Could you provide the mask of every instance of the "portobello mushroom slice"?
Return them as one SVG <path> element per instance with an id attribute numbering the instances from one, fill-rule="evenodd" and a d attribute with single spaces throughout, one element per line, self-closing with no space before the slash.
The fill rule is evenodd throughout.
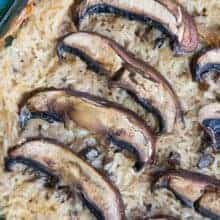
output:
<path id="1" fill-rule="evenodd" d="M 7 1 L 3 2 L 5 3 L 1 3 L 0 20 L 0 45 L 3 45 L 6 38 L 14 34 L 22 23 L 26 19 L 32 14 L 33 10 L 33 0 L 11 0 Z"/>
<path id="2" fill-rule="evenodd" d="M 192 172 L 185 170 L 164 170 L 166 171 L 161 171 L 154 173 L 154 186 L 164 187 L 171 191 L 175 194 L 176 198 L 180 200 L 183 204 L 189 207 L 194 208 L 198 212 L 204 216 L 208 217 L 212 219 L 220 219 L 220 209 L 219 211 L 220 204 L 220 200 L 212 200 L 219 196 L 220 184 L 220 180 L 214 178 L 200 173 Z"/>
<path id="3" fill-rule="evenodd" d="M 115 145 L 132 153 L 137 159 L 137 165 L 142 165 L 145 163 L 153 163 L 155 155 L 155 137 L 144 121 L 133 112 L 116 103 L 108 101 L 102 98 L 91 95 L 87 93 L 65 89 L 58 89 L 51 88 L 47 89 L 40 89 L 27 94 L 21 102 L 20 107 L 20 117 L 21 127 L 24 127 L 27 123 L 27 121 L 33 118 L 40 118 L 51 122 L 55 121 L 67 123 L 69 119 L 78 126 L 88 130 L 102 138 L 103 136 L 112 141 Z"/>
<path id="4" fill-rule="evenodd" d="M 201 199 L 196 202 L 195 205 L 196 210 L 197 210 L 204 216 L 209 218 L 213 220 L 217 220 L 220 219 L 220 191 L 218 190 L 214 191 L 210 191 L 206 190 L 208 191 L 201 197 Z"/>
<path id="5" fill-rule="evenodd" d="M 213 148 L 216 152 L 220 150 L 220 103 L 213 103 L 203 107 L 199 112 L 199 121 L 201 125 L 204 130 L 208 135 L 211 139 Z"/>
<path id="6" fill-rule="evenodd" d="M 195 79 L 196 80 L 202 82 L 207 74 L 212 71 L 220 73 L 220 48 L 214 48 L 202 52 L 193 59 L 192 66 L 192 72 Z"/>
<path id="7" fill-rule="evenodd" d="M 34 169 L 34 170 L 39 171 L 47 176 L 56 176 L 59 182 L 60 181 L 71 189 L 78 190 L 79 194 L 82 194 L 84 201 L 93 212 L 97 219 L 106 219 L 110 220 L 115 219 L 120 220 L 124 220 L 124 206 L 119 192 L 114 185 L 91 166 L 77 156 L 69 149 L 50 140 L 42 139 L 34 139 L 11 148 L 8 153 L 8 156 L 5 160 L 5 165 L 7 170 L 16 170 L 16 164 L 21 164 Z"/>
<path id="8" fill-rule="evenodd" d="M 80 22 L 86 17 L 90 15 L 102 13 L 107 13 L 119 15 L 126 18 L 143 22 L 154 26 L 163 32 L 170 37 L 173 49 L 174 49 L 175 53 L 179 55 L 192 52 L 196 50 L 198 45 L 198 35 L 196 26 L 193 18 L 184 10 L 182 6 L 170 0 L 147 0 L 149 1 L 141 0 L 138 1 L 134 0 L 119 0 L 115 1 L 111 0 L 84 0 L 80 6 L 79 5 L 77 22 L 79 27 Z"/>
<path id="9" fill-rule="evenodd" d="M 166 129 L 167 132 L 172 132 L 177 119 L 182 119 L 182 111 L 180 102 L 174 90 L 167 80 L 157 71 L 146 63 L 134 57 L 134 55 L 128 52 L 114 41 L 98 34 L 83 32 L 78 32 L 67 35 L 58 43 L 57 52 L 59 57 L 64 58 L 70 55 L 74 55 L 80 57 L 83 61 L 87 63 L 88 67 L 97 73 L 103 73 L 108 76 L 111 81 L 109 82 L 111 86 L 115 86 L 120 87 L 126 90 L 135 97 L 138 102 L 147 110 L 151 112 L 159 122 L 160 126 L 160 130 Z"/>

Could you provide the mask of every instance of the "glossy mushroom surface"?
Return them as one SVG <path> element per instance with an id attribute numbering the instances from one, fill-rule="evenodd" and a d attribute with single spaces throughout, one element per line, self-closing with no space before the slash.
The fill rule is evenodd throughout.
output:
<path id="1" fill-rule="evenodd" d="M 80 127 L 86 129 L 102 138 L 104 137 L 111 141 L 117 146 L 130 152 L 137 158 L 137 162 L 141 164 L 150 163 L 154 163 L 155 151 L 155 139 L 154 135 L 143 120 L 140 118 L 133 112 L 116 103 L 108 101 L 102 98 L 91 95 L 90 94 L 73 90 L 63 89 L 56 89 L 53 88 L 49 89 L 44 89 L 35 91 L 26 94 L 20 104 L 20 119 L 21 127 L 24 127 L 30 119 L 39 118 L 51 122 L 56 121 L 66 123 L 70 120 Z"/>
<path id="2" fill-rule="evenodd" d="M 206 217 L 213 219 L 220 219 L 220 211 L 218 207 L 220 207 L 220 200 L 212 198 L 219 198 L 220 188 L 220 180 L 214 178 L 203 174 L 198 173 L 185 170 L 166 170 L 164 171 L 159 171 L 154 173 L 154 186 L 164 187 L 173 192 L 177 199 L 181 201 L 185 205 L 189 207 L 193 208 L 199 213 Z"/>
<path id="3" fill-rule="evenodd" d="M 140 21 L 144 23 L 150 24 L 154 26 L 169 36 L 171 40 L 173 48 L 176 54 L 183 54 L 187 53 L 192 52 L 197 48 L 198 44 L 198 35 L 196 26 L 193 17 L 184 10 L 182 6 L 170 0 L 147 0 L 149 1 L 141 0 L 138 1 L 134 0 L 84 0 L 79 7 L 78 11 L 78 24 L 86 17 L 95 14 L 99 14 L 108 13 L 118 15 L 127 18 L 131 20 L 135 20 Z"/>
<path id="4" fill-rule="evenodd" d="M 157 71 L 149 65 L 141 60 L 134 57 L 135 56 L 127 51 L 115 42 L 110 39 L 98 34 L 83 32 L 79 32 L 75 33 L 72 33 L 64 37 L 58 42 L 57 51 L 59 57 L 64 58 L 70 55 L 78 56 L 85 62 L 87 63 L 88 67 L 97 73 L 105 74 L 111 81 L 109 82 L 111 86 L 115 86 L 120 87 L 126 90 L 135 97 L 138 102 L 148 111 L 152 113 L 159 122 L 160 131 L 166 130 L 169 133 L 173 131 L 176 122 L 183 119 L 181 105 L 178 97 L 169 82 Z"/>
<path id="5" fill-rule="evenodd" d="M 119 192 L 113 184 L 91 166 L 81 159 L 66 147 L 48 140 L 42 139 L 35 139 L 26 142 L 9 149 L 8 156 L 5 160 L 5 164 L 8 171 L 15 171 L 17 170 L 15 165 L 21 164 L 40 172 L 49 177 L 49 181 L 53 176 L 53 185 L 56 178 L 55 184 L 59 184 L 59 180 L 72 190 L 77 190 L 83 199 L 83 201 L 98 219 L 113 220 L 111 219 L 120 220 L 125 220 L 123 203 Z"/>

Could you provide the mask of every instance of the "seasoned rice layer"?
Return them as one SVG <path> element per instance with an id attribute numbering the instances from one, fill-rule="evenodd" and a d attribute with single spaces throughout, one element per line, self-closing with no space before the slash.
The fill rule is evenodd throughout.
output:
<path id="1" fill-rule="evenodd" d="M 9 147 L 31 136 L 42 136 L 56 138 L 68 145 L 77 153 L 86 146 L 98 148 L 101 154 L 97 157 L 93 155 L 97 152 L 90 152 L 87 159 L 94 166 L 104 171 L 115 185 L 119 188 L 126 208 L 125 212 L 128 219 L 161 213 L 176 216 L 182 219 L 191 220 L 199 220 L 206 219 L 194 211 L 181 205 L 170 192 L 164 189 L 150 192 L 149 173 L 151 168 L 147 167 L 137 174 L 132 167 L 134 160 L 115 150 L 113 146 L 100 142 L 87 131 L 76 127 L 73 122 L 64 127 L 60 123 L 49 124 L 40 120 L 32 120 L 24 131 L 19 130 L 18 119 L 18 103 L 23 93 L 39 87 L 67 87 L 91 93 L 122 104 L 131 110 L 135 111 L 149 123 L 152 123 L 151 116 L 145 113 L 123 89 L 108 88 L 106 77 L 98 75 L 87 69 L 87 65 L 78 58 L 72 58 L 61 63 L 56 54 L 56 47 L 57 39 L 67 33 L 77 31 L 72 21 L 72 14 L 75 8 L 73 0 L 37 0 L 35 6 L 34 14 L 23 24 L 12 43 L 12 45 L 0 51 L 0 131 L 1 153 L 0 204 L 1 212 L 10 220 L 55 219 L 59 220 L 82 219 L 86 220 L 95 218 L 75 195 L 71 200 L 62 190 L 58 191 L 44 188 L 41 180 L 33 181 L 37 178 L 28 171 L 24 173 L 7 173 L 3 171 L 3 159 Z M 215 161 L 209 168 L 201 169 L 197 168 L 198 161 L 201 156 L 202 139 L 203 133 L 198 123 L 198 112 L 201 107 L 220 98 L 220 80 L 209 79 L 206 86 L 201 86 L 197 83 L 193 82 L 189 67 L 191 56 L 185 56 L 175 57 L 169 46 L 168 39 L 159 50 L 155 45 L 155 39 L 161 36 L 161 32 L 141 23 L 109 15 L 102 16 L 100 15 L 91 17 L 89 24 L 86 19 L 81 26 L 84 30 L 97 32 L 113 39 L 145 61 L 150 63 L 167 78 L 180 98 L 184 111 L 185 127 L 177 126 L 172 134 L 159 136 L 157 143 L 157 167 L 166 167 L 168 155 L 172 152 L 180 153 L 180 159 L 181 168 L 200 172 L 220 178 L 220 155 L 214 155 Z M 220 0 L 178 0 L 195 18 L 200 35 L 201 42 L 200 49 L 210 43 L 215 44 L 220 43 Z M 209 148 L 206 152 L 212 152 Z M 209 34 L 210 30 L 213 34 Z"/>

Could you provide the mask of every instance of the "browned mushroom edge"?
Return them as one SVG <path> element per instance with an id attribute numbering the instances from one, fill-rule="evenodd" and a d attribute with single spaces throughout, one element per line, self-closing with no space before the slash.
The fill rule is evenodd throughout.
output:
<path id="1" fill-rule="evenodd" d="M 211 72 L 215 72 L 220 73 L 220 48 L 212 48 L 210 49 L 204 49 L 194 56 L 191 63 L 191 70 L 194 80 L 201 82 L 204 81 L 205 76 Z"/>
<path id="2" fill-rule="evenodd" d="M 173 192 L 177 199 L 181 201 L 185 205 L 189 207 L 194 208 L 196 211 L 204 216 L 214 220 L 220 218 L 220 212 L 218 204 L 216 208 L 216 200 L 211 199 L 214 197 L 219 197 L 220 193 L 220 180 L 214 178 L 206 175 L 181 169 L 182 170 L 170 170 L 158 171 L 153 174 L 153 188 L 162 187 L 166 188 L 172 192 Z"/>
<path id="3" fill-rule="evenodd" d="M 63 37 L 59 42 L 57 46 L 57 53 L 60 58 L 65 58 L 67 54 L 74 55 L 80 57 L 83 61 L 87 63 L 88 67 L 97 73 L 103 73 L 110 78 L 110 86 L 118 86 L 128 91 L 145 109 L 153 114 L 157 120 L 159 125 L 160 131 L 161 132 L 165 130 L 169 133 L 173 131 L 175 123 L 178 119 L 183 120 L 183 115 L 181 105 L 178 97 L 170 84 L 160 73 L 143 61 L 134 57 L 134 55 L 130 53 L 120 46 L 120 45 L 108 38 L 98 34 L 86 32 L 79 32 L 75 33 L 71 33 Z M 159 87 L 162 91 L 164 96 L 166 96 L 166 107 L 163 106 L 164 104 L 163 100 L 156 96 L 146 83 L 154 84 L 152 86 L 155 88 Z"/>
<path id="4" fill-rule="evenodd" d="M 202 127 L 206 133 L 210 138 L 212 142 L 212 146 L 215 152 L 219 152 L 220 150 L 220 103 L 213 103 L 209 104 L 200 109 L 199 114 L 199 122 Z"/>
<path id="5" fill-rule="evenodd" d="M 33 10 L 33 0 L 14 0 L 5 13 L 4 13 L 0 19 L 0 44 L 1 46 L 4 45 L 4 40 L 8 37 L 14 34 L 22 23 L 26 19 L 32 14 Z"/>
<path id="6" fill-rule="evenodd" d="M 95 14 L 106 13 L 115 14 L 127 18 L 131 20 L 135 20 L 140 21 L 144 23 L 150 24 L 157 28 L 170 37 L 173 49 L 177 55 L 181 55 L 187 53 L 195 51 L 198 46 L 198 34 L 196 26 L 193 17 L 186 12 L 181 5 L 174 2 L 170 0 L 148 0 L 147 2 L 143 0 L 139 1 L 133 0 L 127 1 L 94 0 L 84 0 L 78 9 L 78 16 L 76 19 L 76 23 L 79 28 L 80 24 L 85 17 Z"/>
<path id="7" fill-rule="evenodd" d="M 156 216 L 148 217 L 138 217 L 134 219 L 136 220 L 176 220 L 178 219 L 172 216 L 164 215 L 154 215 Z"/>
<path id="8" fill-rule="evenodd" d="M 24 95 L 19 105 L 20 124 L 23 129 L 30 119 L 40 118 L 51 123 L 55 121 L 66 123 L 68 120 L 72 120 L 78 126 L 91 131 L 91 132 L 100 136 L 100 138 L 105 137 L 111 141 L 120 148 L 128 151 L 134 155 L 137 159 L 135 167 L 141 167 L 146 163 L 153 164 L 155 159 L 155 136 L 148 126 L 146 124 L 138 115 L 131 111 L 116 103 L 108 101 L 102 98 L 83 92 L 67 89 L 45 88 L 47 89 L 38 89 L 25 94 Z"/>
<path id="9" fill-rule="evenodd" d="M 11 148 L 8 152 L 8 155 L 5 159 L 5 167 L 7 171 L 17 171 L 15 164 L 22 164 L 34 170 L 39 172 L 48 177 L 47 183 L 52 181 L 52 186 L 59 185 L 59 181 L 62 181 L 62 184 L 66 184 L 71 190 L 77 190 L 80 196 L 80 197 L 90 210 L 96 217 L 98 219 L 113 220 L 111 219 L 121 220 L 125 219 L 123 202 L 121 198 L 120 193 L 114 185 L 110 181 L 91 166 L 76 155 L 72 151 L 54 140 L 35 138 L 36 139 L 29 140 L 21 144 Z"/>
<path id="10" fill-rule="evenodd" d="M 171 216 L 163 215 L 159 215 L 145 219 L 148 220 L 177 220 L 177 218 Z"/>

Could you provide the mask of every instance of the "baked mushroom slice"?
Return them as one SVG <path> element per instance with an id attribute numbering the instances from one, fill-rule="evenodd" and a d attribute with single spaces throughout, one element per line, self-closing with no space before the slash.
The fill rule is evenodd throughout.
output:
<path id="1" fill-rule="evenodd" d="M 33 0 L 10 0 L 4 2 L 6 3 L 2 3 L 1 7 L 0 18 L 0 45 L 4 45 L 4 40 L 9 36 L 13 35 L 17 30 L 22 23 L 26 19 L 32 14 L 33 8 Z"/>
<path id="2" fill-rule="evenodd" d="M 187 53 L 192 52 L 197 49 L 198 43 L 198 35 L 196 26 L 193 18 L 184 10 L 182 6 L 170 0 L 147 0 L 149 1 L 141 0 L 138 1 L 134 0 L 126 1 L 120 0 L 116 1 L 110 0 L 84 0 L 79 7 L 78 11 L 78 16 L 77 20 L 79 27 L 80 22 L 86 17 L 90 15 L 102 13 L 107 13 L 119 15 L 126 18 L 133 20 L 141 21 L 145 23 L 150 24 L 154 26 L 169 36 L 171 40 L 174 51 L 178 55 Z"/>
<path id="3" fill-rule="evenodd" d="M 8 153 L 8 156 L 5 160 L 6 170 L 16 170 L 16 164 L 21 164 L 39 171 L 47 176 L 55 176 L 60 181 L 71 189 L 78 190 L 79 194 L 81 194 L 85 200 L 87 205 L 98 219 L 113 220 L 111 219 L 124 220 L 124 206 L 119 192 L 114 185 L 91 166 L 77 156 L 69 149 L 61 145 L 45 139 L 34 139 L 11 148 Z"/>
<path id="4" fill-rule="evenodd" d="M 220 180 L 214 178 L 203 174 L 198 173 L 185 170 L 166 170 L 164 171 L 159 171 L 154 174 L 154 186 L 164 187 L 171 191 L 175 194 L 176 198 L 180 200 L 183 204 L 189 207 L 194 208 L 198 212 L 203 215 L 212 219 L 219 219 L 220 217 L 219 206 L 220 208 L 220 200 L 211 201 L 213 198 L 219 196 L 220 184 Z M 217 218 L 213 218 L 213 216 L 217 216 Z M 217 207 L 215 206 L 217 203 Z"/>
<path id="5" fill-rule="evenodd" d="M 211 138 L 212 144 L 213 147 L 215 151 L 219 151 L 220 149 L 220 103 L 212 103 L 208 105 L 207 105 L 200 109 L 199 114 L 199 120 L 200 124 L 204 130 L 209 136 Z"/>
<path id="6" fill-rule="evenodd" d="M 69 55 L 74 55 L 80 57 L 83 61 L 87 63 L 88 67 L 97 73 L 104 73 L 110 80 L 110 86 L 117 86 L 125 89 L 135 97 L 142 106 L 153 114 L 159 122 L 161 130 L 163 130 L 164 126 L 167 132 L 172 132 L 177 119 L 182 119 L 182 111 L 180 102 L 175 92 L 169 83 L 160 73 L 143 61 L 134 57 L 134 55 L 128 52 L 115 42 L 108 38 L 98 34 L 85 32 L 79 32 L 75 33 L 72 33 L 63 37 L 58 44 L 57 51 L 59 57 L 63 58 Z"/>
<path id="7" fill-rule="evenodd" d="M 145 163 L 153 163 L 155 155 L 155 137 L 144 121 L 138 117 L 135 113 L 127 109 L 116 103 L 108 101 L 102 98 L 91 95 L 87 93 L 65 89 L 58 89 L 50 88 L 48 89 L 37 90 L 25 95 L 20 105 L 20 118 L 21 126 L 24 127 L 31 118 L 40 118 L 51 122 L 55 121 L 67 123 L 70 120 L 80 127 L 86 129 L 99 136 L 100 138 L 105 137 L 113 142 L 117 146 L 130 152 L 137 158 L 137 165 L 142 165 Z"/>
<path id="8" fill-rule="evenodd" d="M 211 72 L 216 72 L 220 73 L 220 48 L 214 48 L 202 52 L 193 59 L 192 64 L 192 70 L 195 80 L 202 82 L 207 74 Z"/>
<path id="9" fill-rule="evenodd" d="M 195 209 L 204 216 L 209 218 L 213 220 L 217 220 L 220 219 L 220 193 L 219 189 L 217 190 L 207 190 L 203 196 L 195 203 Z"/>

